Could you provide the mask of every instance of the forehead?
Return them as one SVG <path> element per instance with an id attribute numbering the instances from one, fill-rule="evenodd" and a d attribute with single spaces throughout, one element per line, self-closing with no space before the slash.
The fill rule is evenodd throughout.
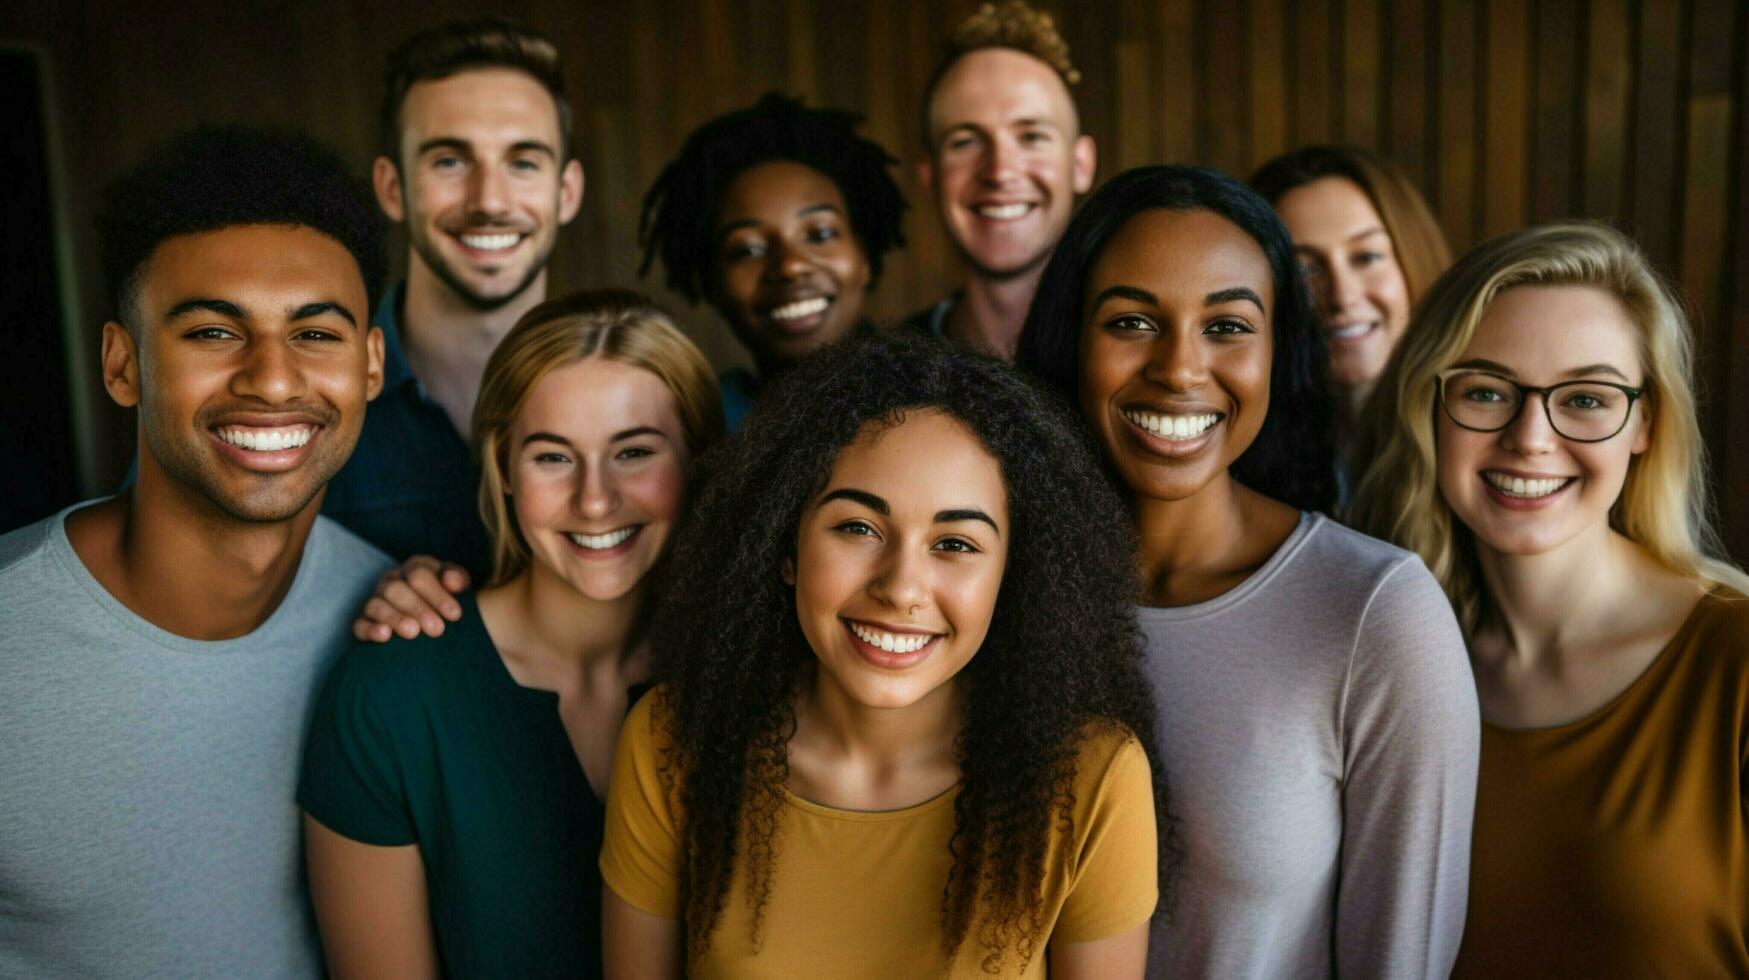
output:
<path id="1" fill-rule="evenodd" d="M 508 144 L 532 139 L 556 147 L 560 139 L 557 105 L 552 96 L 540 82 L 525 72 L 509 68 L 468 69 L 443 78 L 418 81 L 408 89 L 401 106 L 403 149 L 410 149 L 429 139 L 451 138 L 482 145 Z"/>
<path id="2" fill-rule="evenodd" d="M 1138 286 L 1155 294 L 1163 302 L 1188 303 L 1200 306 L 1208 292 L 1242 286 L 1251 288 L 1269 305 L 1273 298 L 1273 280 L 1268 261 L 1259 244 L 1235 224 L 1208 210 L 1178 211 L 1155 207 L 1136 214 L 1109 240 L 1088 275 L 1087 290 L 1088 298 L 1112 285 Z"/>
<path id="3" fill-rule="evenodd" d="M 627 362 L 600 357 L 593 357 L 553 367 L 537 382 L 517 416 L 516 427 L 521 432 L 545 431 L 563 435 L 575 442 L 605 440 L 626 429 L 647 426 L 658 428 L 671 436 L 677 436 L 681 428 L 673 394 L 654 372 Z"/>
<path id="4" fill-rule="evenodd" d="M 1277 211 L 1296 239 L 1317 236 L 1341 235 L 1345 237 L 1372 227 L 1382 227 L 1382 220 L 1371 200 L 1360 186 L 1346 177 L 1330 176 L 1317 179 L 1292 189 L 1282 195 L 1276 206 Z"/>
<path id="5" fill-rule="evenodd" d="M 999 462 L 986 446 L 965 424 L 940 410 L 909 411 L 898 425 L 869 424 L 858 438 L 841 450 L 833 466 L 828 486 L 853 486 L 885 497 L 895 514 L 912 510 L 932 515 L 938 510 L 971 507 L 983 509 L 1003 524 L 1006 519 L 1006 490 Z"/>
<path id="6" fill-rule="evenodd" d="M 333 237 L 301 225 L 239 225 L 215 230 L 175 236 L 160 243 L 141 270 L 139 297 L 141 312 L 153 320 L 173 305 L 194 297 L 222 299 L 259 311 L 274 311 L 314 301 L 336 302 L 346 307 L 363 323 L 369 311 L 365 310 L 367 292 L 361 271 L 350 252 Z"/>
<path id="7" fill-rule="evenodd" d="M 1637 331 L 1623 306 L 1612 295 L 1596 287 L 1573 285 L 1547 286 L 1515 286 L 1499 293 L 1485 311 L 1461 359 L 1481 358 L 1505 365 L 1529 383 L 1550 383 L 1550 376 L 1589 364 L 1606 363 L 1637 380 L 1641 371 Z"/>
<path id="8" fill-rule="evenodd" d="M 757 164 L 742 171 L 733 178 L 723 192 L 717 208 L 719 224 L 735 221 L 754 220 L 777 225 L 789 219 L 799 210 L 821 204 L 831 205 L 841 212 L 847 212 L 845 200 L 836 183 L 820 172 L 802 163 L 785 160 L 773 160 Z"/>
<path id="9" fill-rule="evenodd" d="M 950 128 L 968 124 L 996 128 L 1022 118 L 1051 122 L 1068 133 L 1076 130 L 1076 112 L 1066 85 L 1054 69 L 1038 58 L 1015 49 L 993 48 L 970 52 L 956 60 L 943 75 L 932 94 L 928 109 L 930 134 L 935 135 Z"/>

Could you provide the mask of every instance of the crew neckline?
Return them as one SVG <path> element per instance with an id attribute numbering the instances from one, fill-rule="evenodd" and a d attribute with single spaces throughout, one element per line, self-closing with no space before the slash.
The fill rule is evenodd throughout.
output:
<path id="1" fill-rule="evenodd" d="M 1161 607 L 1138 604 L 1136 608 L 1139 620 L 1145 623 L 1179 623 L 1222 613 L 1243 602 L 1267 587 L 1305 546 L 1315 532 L 1329 520 L 1326 516 L 1315 512 L 1301 511 L 1299 523 L 1265 563 L 1238 585 L 1211 599 L 1189 605 Z"/>

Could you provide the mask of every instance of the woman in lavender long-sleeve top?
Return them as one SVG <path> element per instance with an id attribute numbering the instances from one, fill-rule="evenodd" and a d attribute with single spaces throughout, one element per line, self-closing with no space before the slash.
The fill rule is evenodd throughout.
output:
<path id="1" fill-rule="evenodd" d="M 1114 479 L 1128 492 L 1142 545 L 1142 624 L 1161 708 L 1160 757 L 1173 782 L 1180 870 L 1171 907 L 1155 924 L 1149 974 L 1176 977 L 1446 977 L 1463 930 L 1479 738 L 1478 708 L 1460 631 L 1437 583 L 1415 555 L 1338 526 L 1321 515 L 1334 496 L 1325 356 L 1286 233 L 1266 202 L 1229 177 L 1197 168 L 1153 167 L 1118 175 L 1082 207 L 1047 268 L 1020 344 L 1020 362 L 1076 401 L 1103 448 Z"/>

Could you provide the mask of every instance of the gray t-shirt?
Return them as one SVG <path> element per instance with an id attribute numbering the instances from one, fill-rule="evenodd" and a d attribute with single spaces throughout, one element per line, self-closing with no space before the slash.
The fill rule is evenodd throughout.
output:
<path id="1" fill-rule="evenodd" d="M 1214 600 L 1187 607 L 1138 609 L 1161 713 L 1160 747 L 1182 851 L 1171 918 L 1155 923 L 1150 944 L 1149 976 L 1222 978 L 1447 977 L 1463 931 L 1480 736 L 1478 703 L 1461 633 L 1445 596 L 1418 556 L 1309 514 L 1272 558 L 1244 583 Z"/>
<path id="2" fill-rule="evenodd" d="M 389 562 L 381 553 L 325 517 L 315 521 L 292 586 L 273 614 L 248 636 L 220 642 L 191 641 L 160 629 L 128 610 L 99 584 L 70 547 L 63 513 L 0 537 L 0 977 L 310 977 L 321 973 L 321 957 L 304 885 L 296 788 L 303 735 L 314 694 L 332 659 L 350 643 L 349 622 Z"/>

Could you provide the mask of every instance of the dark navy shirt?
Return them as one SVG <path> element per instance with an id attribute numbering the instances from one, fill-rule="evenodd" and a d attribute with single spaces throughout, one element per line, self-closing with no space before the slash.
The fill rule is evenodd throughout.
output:
<path id="1" fill-rule="evenodd" d="M 427 554 L 466 566 L 477 588 L 490 572 L 490 548 L 477 505 L 478 478 L 469 447 L 442 407 L 427 397 L 402 352 L 397 331 L 404 283 L 387 290 L 372 321 L 385 332 L 384 389 L 369 405 L 358 444 L 349 461 L 329 483 L 321 511 L 399 562 L 414 554 Z"/>

